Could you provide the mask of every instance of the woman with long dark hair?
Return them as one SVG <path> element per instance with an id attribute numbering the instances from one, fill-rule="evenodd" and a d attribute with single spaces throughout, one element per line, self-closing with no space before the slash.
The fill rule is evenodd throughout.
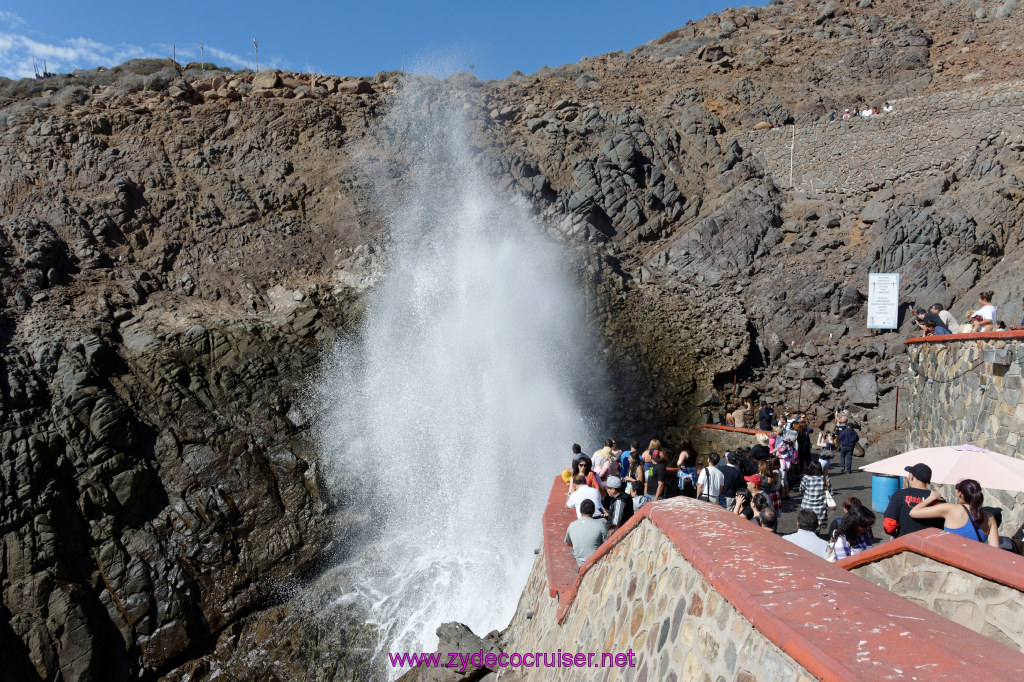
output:
<path id="1" fill-rule="evenodd" d="M 600 480 L 592 469 L 592 461 L 589 456 L 583 455 L 574 463 L 573 475 L 579 474 L 586 477 L 587 485 L 599 491 L 603 491 L 603 487 Z M 575 489 L 575 484 L 571 483 L 569 489 L 570 495 Z"/>
<path id="2" fill-rule="evenodd" d="M 622 479 L 628 483 L 627 492 L 632 495 L 642 495 L 645 488 L 645 478 L 642 454 L 635 446 L 631 451 L 629 457 L 629 464 L 628 471 Z"/>
<path id="3" fill-rule="evenodd" d="M 938 490 L 932 490 L 928 497 L 910 510 L 910 516 L 915 519 L 942 518 L 944 522 L 943 530 L 969 539 L 987 543 L 995 548 L 1000 546 L 998 526 L 994 517 L 982 508 L 983 489 L 975 479 L 963 479 L 955 485 L 958 503 L 939 502 L 940 498 Z"/>
<path id="4" fill-rule="evenodd" d="M 839 560 L 854 555 L 871 547 L 872 543 L 871 529 L 875 521 L 875 514 L 870 510 L 862 506 L 855 506 L 845 515 L 839 529 L 835 535 L 834 541 L 835 559 Z"/>
<path id="5" fill-rule="evenodd" d="M 681 443 L 681 447 L 678 459 L 678 470 L 677 474 L 679 489 L 683 490 L 685 486 L 684 482 L 688 477 L 695 488 L 698 476 L 697 465 L 697 454 L 696 449 L 688 438 L 682 436 Z"/>

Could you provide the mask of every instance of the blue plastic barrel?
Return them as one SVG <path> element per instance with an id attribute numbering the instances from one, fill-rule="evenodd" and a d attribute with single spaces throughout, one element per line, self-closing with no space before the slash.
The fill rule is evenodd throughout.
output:
<path id="1" fill-rule="evenodd" d="M 872 501 L 871 506 L 874 511 L 882 514 L 886 509 L 891 496 L 897 492 L 900 488 L 900 478 L 895 476 L 875 474 L 872 475 Z"/>

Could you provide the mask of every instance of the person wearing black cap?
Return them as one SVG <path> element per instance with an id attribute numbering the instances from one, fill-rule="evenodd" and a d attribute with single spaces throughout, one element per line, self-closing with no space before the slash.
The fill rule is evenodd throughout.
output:
<path id="1" fill-rule="evenodd" d="M 884 515 L 883 526 L 885 532 L 894 538 L 930 527 L 941 529 L 943 525 L 943 519 L 915 519 L 910 516 L 910 510 L 930 495 L 929 485 L 932 474 L 931 468 L 921 462 L 912 466 L 906 466 L 908 487 L 904 488 L 893 494 L 890 499 Z"/>

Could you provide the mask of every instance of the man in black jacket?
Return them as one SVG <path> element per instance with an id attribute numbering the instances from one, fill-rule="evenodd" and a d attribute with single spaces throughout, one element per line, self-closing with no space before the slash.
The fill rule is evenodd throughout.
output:
<path id="1" fill-rule="evenodd" d="M 848 474 L 852 473 L 853 453 L 855 446 L 859 440 L 859 436 L 855 430 L 850 426 L 848 421 L 841 417 L 839 424 L 840 429 L 837 435 L 841 456 L 841 470 Z"/>
<path id="2" fill-rule="evenodd" d="M 766 402 L 762 401 L 760 409 L 758 413 L 758 421 L 759 429 L 763 431 L 770 431 L 772 427 L 774 418 L 774 409 Z"/>
<path id="3" fill-rule="evenodd" d="M 735 492 L 738 487 L 745 487 L 742 472 L 737 468 L 738 456 L 733 452 L 726 452 L 725 462 L 719 463 L 718 468 L 723 472 L 723 481 L 720 492 L 720 498 L 725 508 L 731 511 L 735 505 Z"/>
<path id="4" fill-rule="evenodd" d="M 608 478 L 605 484 L 607 493 L 609 498 L 606 507 L 608 511 L 608 532 L 609 536 L 630 519 L 634 513 L 633 502 L 631 498 L 623 493 L 623 484 L 620 478 L 612 476 Z"/>

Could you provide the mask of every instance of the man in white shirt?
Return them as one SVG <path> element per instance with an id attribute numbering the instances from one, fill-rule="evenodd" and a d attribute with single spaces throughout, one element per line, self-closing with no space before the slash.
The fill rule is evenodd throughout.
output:
<path id="1" fill-rule="evenodd" d="M 798 532 L 783 536 L 784 539 L 824 559 L 828 543 L 819 537 L 815 532 L 818 526 L 818 519 L 815 513 L 807 509 L 801 509 L 798 513 L 797 519 L 798 523 Z"/>
<path id="2" fill-rule="evenodd" d="M 697 499 L 705 500 L 717 504 L 725 474 L 717 467 L 721 457 L 716 453 L 711 453 L 709 460 L 710 466 L 703 468 L 699 474 L 696 488 L 697 494 Z"/>
<path id="3" fill-rule="evenodd" d="M 604 509 L 599 491 L 591 487 L 586 484 L 586 478 L 582 475 L 578 474 L 572 478 L 576 488 L 569 496 L 567 500 L 566 507 L 576 509 L 577 519 L 582 517 L 580 506 L 583 500 L 590 500 L 594 503 L 595 509 L 593 513 L 594 517 L 604 516 Z"/>

